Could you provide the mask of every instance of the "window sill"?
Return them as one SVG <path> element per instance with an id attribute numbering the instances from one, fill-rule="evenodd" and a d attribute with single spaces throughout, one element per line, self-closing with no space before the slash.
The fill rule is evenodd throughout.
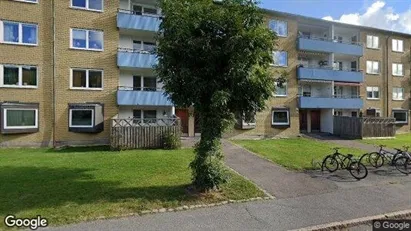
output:
<path id="1" fill-rule="evenodd" d="M 406 122 L 395 122 L 395 125 L 408 125 L 408 121 Z"/>
<path id="2" fill-rule="evenodd" d="M 380 73 L 370 73 L 366 72 L 366 74 L 371 75 L 380 75 Z"/>
<path id="3" fill-rule="evenodd" d="M 34 44 L 25 43 L 11 42 L 4 41 L 0 42 L 2 44 L 11 45 L 24 46 L 33 47 L 37 47 L 38 45 L 38 43 Z"/>
<path id="4" fill-rule="evenodd" d="M 273 128 L 277 128 L 282 129 L 289 128 L 290 126 L 290 124 L 271 124 L 272 129 Z"/>
<path id="5" fill-rule="evenodd" d="M 287 68 L 288 66 L 289 65 L 284 66 L 278 65 L 270 64 L 271 67 L 275 67 L 278 68 L 276 67 L 281 68 Z"/>
<path id="6" fill-rule="evenodd" d="M 280 38 L 287 38 L 288 37 L 288 33 L 287 35 L 280 35 L 276 33 L 277 37 Z"/>
<path id="7" fill-rule="evenodd" d="M 404 77 L 404 75 L 398 75 L 392 74 L 393 77 Z"/>
<path id="8" fill-rule="evenodd" d="M 402 51 L 396 51 L 392 50 L 393 54 L 394 53 L 404 54 L 406 52 Z"/>
<path id="9" fill-rule="evenodd" d="M 24 86 L 14 85 L 0 85 L 0 88 L 6 88 L 21 89 L 38 89 L 38 86 L 26 86 L 22 85 Z"/>
<path id="10" fill-rule="evenodd" d="M 89 9 L 81 7 L 71 6 L 70 7 L 71 9 L 76 10 L 80 10 L 93 12 L 100 13 L 104 13 L 104 10 Z"/>
<path id="11" fill-rule="evenodd" d="M 405 99 L 391 99 L 394 101 L 405 101 Z"/>
<path id="12" fill-rule="evenodd" d="M 366 47 L 367 49 L 376 50 L 381 50 L 381 48 L 376 48 L 370 47 Z"/>
<path id="13" fill-rule="evenodd" d="M 103 49 L 95 49 L 81 48 L 71 47 L 69 48 L 73 50 L 86 51 L 98 52 L 102 52 L 105 50 Z"/>
<path id="14" fill-rule="evenodd" d="M 289 96 L 287 95 L 275 95 L 272 97 L 279 98 L 286 98 Z"/>
<path id="15" fill-rule="evenodd" d="M 17 2 L 27 3 L 34 4 L 38 4 L 39 2 L 38 1 L 34 2 L 32 1 L 18 0 L 13 0 Z"/>
<path id="16" fill-rule="evenodd" d="M 101 88 L 80 88 L 70 87 L 70 90 L 74 90 L 85 91 L 102 91 L 105 89 Z"/>
<path id="17" fill-rule="evenodd" d="M 367 98 L 367 100 L 378 101 L 381 99 L 379 98 Z"/>

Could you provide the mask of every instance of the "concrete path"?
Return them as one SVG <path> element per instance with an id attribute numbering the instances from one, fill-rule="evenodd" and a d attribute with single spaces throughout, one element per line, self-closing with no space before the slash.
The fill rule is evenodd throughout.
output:
<path id="1" fill-rule="evenodd" d="M 378 151 L 378 146 L 376 146 L 369 144 L 365 144 L 355 140 L 349 140 L 338 137 L 332 135 L 320 133 L 312 133 L 304 135 L 324 142 L 331 143 L 335 144 L 336 147 L 341 147 L 341 146 L 360 149 L 364 150 L 364 154 L 366 152 L 371 152 Z M 383 148 L 386 150 L 395 153 L 396 151 L 392 149 L 388 148 Z"/>
<path id="2" fill-rule="evenodd" d="M 239 173 L 252 181 L 268 192 L 268 193 L 277 198 L 290 198 L 308 195 L 325 193 L 334 191 L 338 188 L 334 183 L 328 180 L 319 178 L 313 178 L 306 174 L 292 171 L 286 169 L 254 154 L 245 149 L 233 144 L 228 141 L 223 141 L 223 151 L 225 155 L 225 161 L 227 165 Z"/>

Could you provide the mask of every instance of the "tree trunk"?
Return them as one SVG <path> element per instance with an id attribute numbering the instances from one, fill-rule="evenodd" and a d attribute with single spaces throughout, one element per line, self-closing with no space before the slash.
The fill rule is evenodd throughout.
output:
<path id="1" fill-rule="evenodd" d="M 221 118 L 219 118 L 218 113 L 213 113 L 203 110 L 200 113 L 201 137 L 200 141 L 196 145 L 195 151 L 196 155 L 194 160 L 190 164 L 193 174 L 193 184 L 197 190 L 206 191 L 219 188 L 219 185 L 227 180 L 226 171 L 225 167 L 222 162 L 223 158 L 223 154 L 221 150 L 221 139 L 223 130 L 223 126 Z"/>

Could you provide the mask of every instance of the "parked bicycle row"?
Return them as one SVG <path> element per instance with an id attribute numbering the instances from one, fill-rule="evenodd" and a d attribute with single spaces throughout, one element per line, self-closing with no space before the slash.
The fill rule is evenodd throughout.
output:
<path id="1" fill-rule="evenodd" d="M 322 171 L 326 170 L 332 173 L 340 169 L 343 170 L 348 170 L 353 177 L 359 180 L 366 178 L 368 174 L 367 166 L 371 166 L 375 168 L 379 168 L 386 164 L 394 167 L 400 172 L 407 175 L 411 173 L 411 155 L 408 151 L 409 147 L 404 145 L 403 149 L 393 148 L 397 151 L 394 153 L 389 151 L 385 149 L 386 145 L 380 145 L 378 151 L 363 154 L 360 158 L 356 158 L 353 154 L 343 154 L 339 152 L 339 148 L 332 148 L 336 151 L 332 154 L 326 156 L 323 160 L 321 164 L 321 169 Z"/>

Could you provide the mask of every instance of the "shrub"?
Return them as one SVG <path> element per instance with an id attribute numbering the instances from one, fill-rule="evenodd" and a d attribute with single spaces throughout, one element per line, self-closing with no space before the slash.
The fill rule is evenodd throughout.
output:
<path id="1" fill-rule="evenodd" d="M 163 148 L 166 149 L 177 149 L 181 148 L 181 141 L 180 136 L 177 135 L 177 134 L 170 132 L 169 132 L 163 135 Z"/>

